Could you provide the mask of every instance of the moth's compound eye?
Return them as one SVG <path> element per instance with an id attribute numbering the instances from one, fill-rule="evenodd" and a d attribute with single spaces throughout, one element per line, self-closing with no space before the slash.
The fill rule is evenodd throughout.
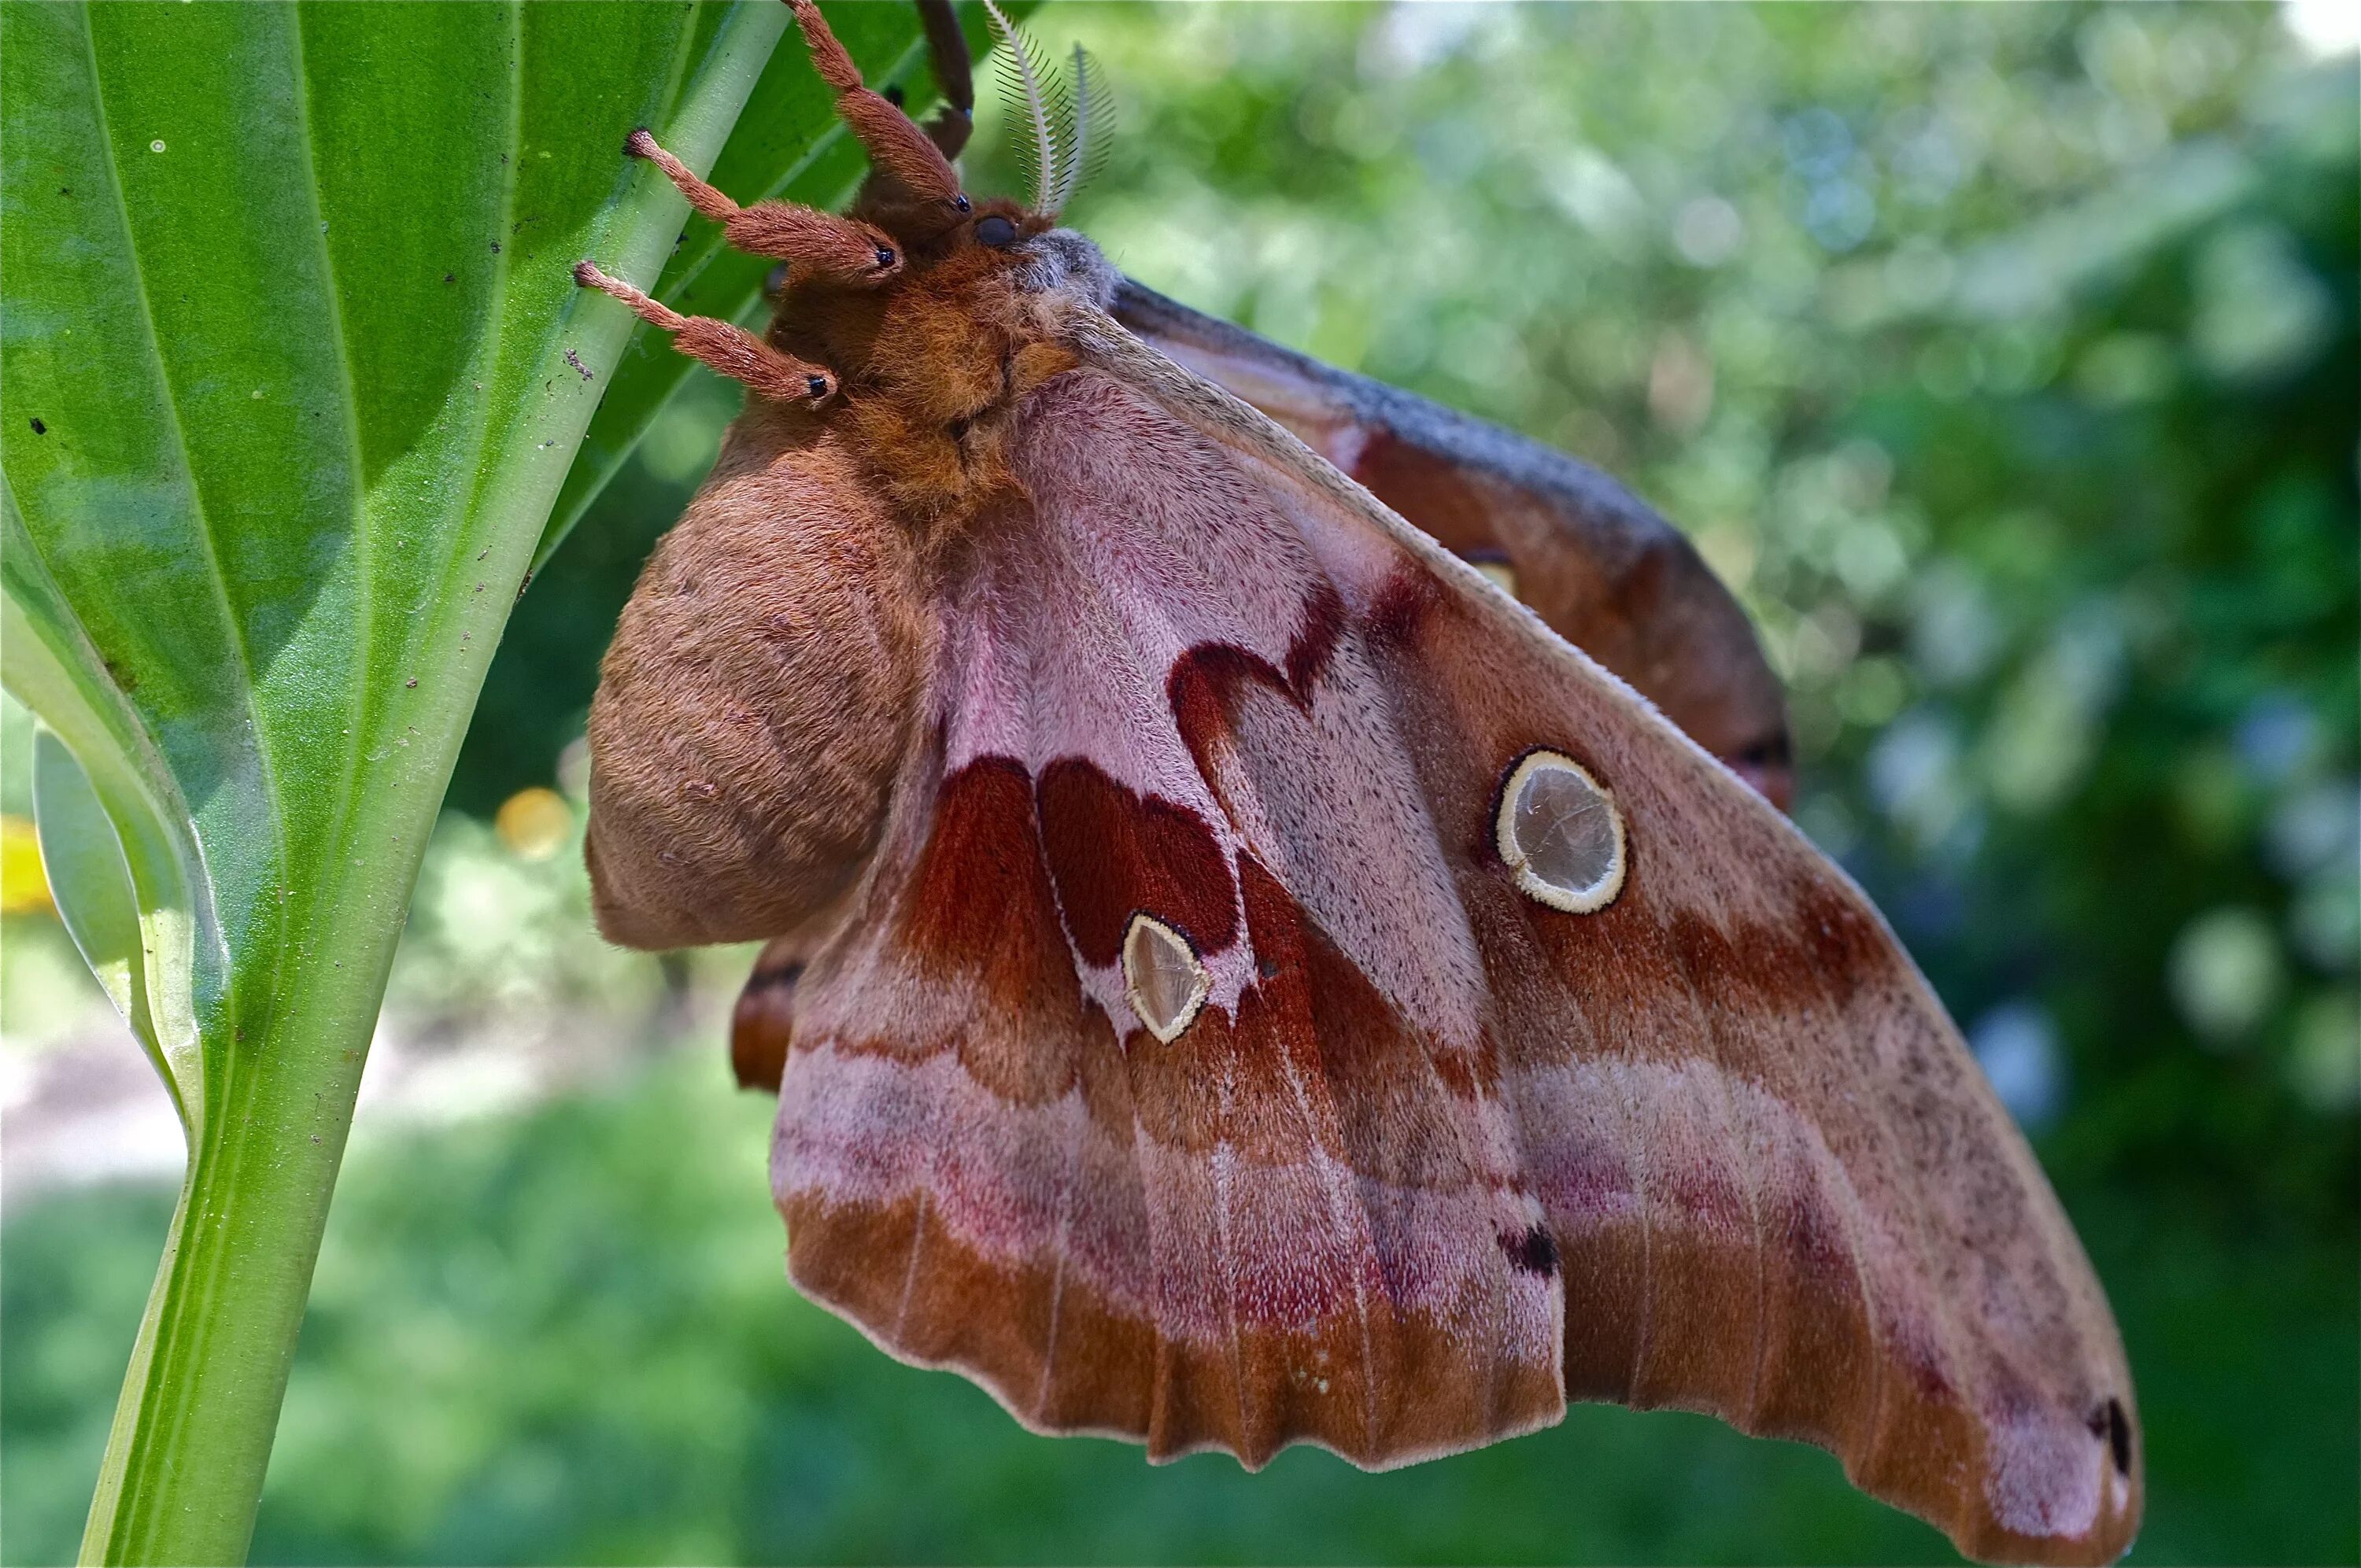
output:
<path id="1" fill-rule="evenodd" d="M 874 248 L 874 258 L 876 267 L 881 270 L 888 269 L 894 267 L 896 261 L 895 252 L 888 247 L 879 247 Z"/>
<path id="2" fill-rule="evenodd" d="M 972 203 L 965 192 L 960 192 L 953 197 L 952 204 L 956 212 L 964 214 L 972 211 Z"/>
<path id="3" fill-rule="evenodd" d="M 1201 1011 L 1211 987 L 1211 977 L 1187 937 L 1176 928 L 1144 913 L 1134 915 L 1121 951 L 1126 998 L 1143 1025 L 1161 1043 L 1169 1044 L 1189 1026 Z"/>
<path id="4" fill-rule="evenodd" d="M 1542 904 L 1571 913 L 1590 913 L 1606 907 L 1620 892 L 1628 866 L 1622 817 L 1609 792 L 1581 765 L 1555 751 L 1537 750 L 1524 755 L 1512 769 L 1501 791 L 1496 824 L 1496 847 L 1521 890 Z"/>
<path id="5" fill-rule="evenodd" d="M 830 389 L 827 378 L 816 375 L 807 378 L 807 395 L 816 401 L 827 398 Z"/>
<path id="6" fill-rule="evenodd" d="M 1016 228 L 1008 219 L 995 214 L 980 219 L 975 226 L 975 235 L 980 243 L 994 248 L 1005 247 L 1014 243 L 1016 237 Z"/>

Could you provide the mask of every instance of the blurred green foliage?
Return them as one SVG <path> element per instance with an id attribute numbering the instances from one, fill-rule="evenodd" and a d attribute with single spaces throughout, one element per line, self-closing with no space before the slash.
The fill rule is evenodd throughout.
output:
<path id="1" fill-rule="evenodd" d="M 1291 1450 L 1254 1477 L 1214 1454 L 1153 1469 L 1127 1444 L 1031 1437 L 964 1379 L 900 1366 L 787 1287 L 765 1176 L 767 1104 L 731 1091 L 709 1042 L 609 1091 L 434 1134 L 357 1143 L 324 1255 L 254 1548 L 257 1563 L 952 1563 L 1952 1562 L 1936 1532 L 1850 1490 L 1833 1460 L 1813 1449 L 1747 1439 L 1704 1417 L 1577 1406 L 1559 1429 L 1475 1453 L 1373 1477 L 1317 1451 Z M 2151 1516 L 2137 1557 L 2151 1562 L 2334 1562 L 2352 1555 L 2353 1326 L 2350 1269 L 2316 1251 L 2224 1238 L 2150 1205 L 2110 1201 L 2076 1205 L 2134 1348 L 2150 1438 Z M 169 1203 L 165 1195 L 96 1192 L 52 1201 L 16 1222 L 8 1241 L 4 1401 L 12 1441 L 3 1486 L 9 1562 L 46 1562 L 71 1549 L 104 1414 Z"/>
<path id="2" fill-rule="evenodd" d="M 1564 445 L 1625 478 L 1684 526 L 1746 598 L 1794 692 L 1807 829 L 1865 883 L 1931 976 L 2037 1146 L 2111 1289 L 2139 1378 L 2152 1505 L 2141 1561 L 2356 1561 L 2361 1319 L 2358 690 L 2355 60 L 2307 60 L 2268 6 L 1056 5 L 1034 17 L 1046 44 L 1083 39 L 1108 63 L 1122 104 L 1112 164 L 1069 215 L 1143 281 L 1301 347 Z M 728 1092 L 717 1041 L 601 1093 L 358 1146 L 333 1221 L 256 1547 L 261 1561 L 1944 1561 L 1937 1535 L 1850 1493 L 1825 1455 L 1739 1438 L 1702 1418 L 1580 1409 L 1555 1432 L 1381 1478 L 1295 1452 L 1256 1478 L 1210 1456 L 1151 1471 L 1127 1448 L 1030 1438 L 965 1383 L 897 1366 L 787 1289 L 763 1172 L 765 1105 Z M 167 1203 L 143 1193 L 95 1192 L 30 1204 L 8 1221 L 0 1354 L 0 1557 L 35 1563 L 70 1549 Z M 454 786 L 454 805 L 486 816 L 518 787 L 555 781 L 636 565 L 696 484 L 735 397 L 699 377 L 518 608 Z M 468 871 L 500 851 L 456 823 L 446 871 L 431 862 L 410 995 L 489 1008 L 500 965 L 596 966 L 572 891 L 470 905 Z M 577 990 L 669 1027 L 643 972 L 539 986 L 533 1006 Z M 1015 188 L 987 108 L 971 185 Z"/>

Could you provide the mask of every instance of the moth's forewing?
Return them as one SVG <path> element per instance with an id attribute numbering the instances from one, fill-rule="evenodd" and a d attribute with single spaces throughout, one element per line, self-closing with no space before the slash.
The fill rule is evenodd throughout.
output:
<path id="1" fill-rule="evenodd" d="M 1550 626 L 1653 702 L 1679 727 L 1784 808 L 1793 785 L 1784 696 L 1742 609 L 1684 536 L 1621 485 L 1570 455 L 1377 380 L 1339 370 L 1124 280 L 1113 306 L 1117 319 L 1154 347 L 1273 418 L 1412 524 L 1463 558 L 1488 567 Z"/>

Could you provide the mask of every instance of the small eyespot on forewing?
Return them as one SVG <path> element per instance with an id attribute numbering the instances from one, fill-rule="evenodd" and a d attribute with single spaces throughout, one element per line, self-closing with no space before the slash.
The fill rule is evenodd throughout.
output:
<path id="1" fill-rule="evenodd" d="M 1210 991 L 1210 977 L 1192 943 L 1182 931 L 1143 912 L 1133 915 L 1120 954 L 1127 998 L 1137 1017 L 1160 1043 L 1170 1044 L 1193 1023 Z"/>

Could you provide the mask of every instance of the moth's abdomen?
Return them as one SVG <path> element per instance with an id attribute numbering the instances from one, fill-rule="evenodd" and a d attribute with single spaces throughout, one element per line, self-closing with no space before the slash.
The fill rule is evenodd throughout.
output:
<path id="1" fill-rule="evenodd" d="M 902 534 L 843 453 L 796 415 L 759 409 L 736 426 L 718 469 L 644 568 L 605 658 L 588 726 L 592 762 L 588 852 L 598 924 L 611 941 L 650 948 L 774 937 L 796 929 L 847 887 L 874 846 L 914 705 L 920 635 Z"/>

